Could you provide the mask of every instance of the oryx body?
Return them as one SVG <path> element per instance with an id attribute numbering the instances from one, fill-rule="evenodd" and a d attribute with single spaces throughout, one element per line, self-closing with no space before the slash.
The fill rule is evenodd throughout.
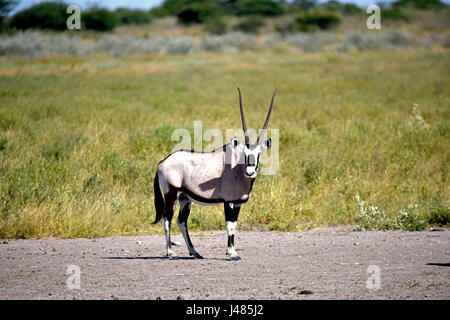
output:
<path id="1" fill-rule="evenodd" d="M 187 228 L 187 223 L 192 201 L 203 205 L 224 203 L 224 207 L 228 241 L 227 253 L 231 259 L 239 259 L 234 247 L 234 234 L 241 205 L 248 200 L 258 170 L 260 153 L 271 147 L 271 139 L 266 139 L 261 145 L 260 142 L 267 127 L 273 105 L 274 93 L 264 127 L 256 143 L 250 145 L 244 117 L 240 89 L 239 98 L 242 122 L 245 135 L 245 144 L 240 143 L 237 139 L 232 139 L 231 143 L 227 144 L 222 147 L 211 152 L 203 152 L 180 150 L 171 154 L 159 163 L 155 177 L 154 186 L 156 215 L 155 224 L 162 218 L 166 237 L 166 252 L 169 257 L 175 256 L 171 246 L 170 233 L 171 224 L 177 200 L 181 206 L 177 222 L 182 233 L 189 251 L 189 254 L 197 258 L 202 258 L 193 247 Z M 161 186 L 164 196 L 161 193 L 159 185 Z"/>

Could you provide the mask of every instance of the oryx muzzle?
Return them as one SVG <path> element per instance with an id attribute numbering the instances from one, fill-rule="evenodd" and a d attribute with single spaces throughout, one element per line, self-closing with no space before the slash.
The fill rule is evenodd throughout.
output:
<path id="1" fill-rule="evenodd" d="M 245 138 L 244 145 L 237 139 L 232 139 L 231 142 L 218 149 L 211 152 L 202 152 L 182 150 L 174 152 L 159 163 L 155 177 L 154 186 L 156 218 L 153 223 L 157 223 L 162 217 L 166 238 L 166 250 L 169 257 L 174 256 L 170 235 L 171 224 L 177 200 L 180 204 L 180 210 L 177 222 L 182 233 L 189 251 L 189 254 L 197 258 L 202 258 L 195 250 L 188 233 L 187 223 L 192 201 L 203 205 L 224 203 L 225 216 L 228 239 L 228 248 L 227 252 L 230 258 L 234 260 L 239 258 L 234 248 L 234 234 L 241 205 L 247 202 L 259 167 L 260 154 L 271 147 L 271 138 L 262 141 L 268 126 L 277 89 L 273 95 L 265 122 L 256 143 L 252 144 L 249 137 L 243 109 L 242 96 L 238 87 L 241 120 Z M 160 185 L 163 192 L 161 194 Z"/>

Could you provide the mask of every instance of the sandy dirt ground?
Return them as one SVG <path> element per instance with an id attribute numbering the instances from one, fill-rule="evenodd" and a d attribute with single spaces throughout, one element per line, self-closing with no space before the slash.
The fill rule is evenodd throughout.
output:
<path id="1" fill-rule="evenodd" d="M 382 232 L 357 232 L 338 229 L 328 229 L 297 233 L 257 232 L 238 232 L 236 236 L 236 249 L 242 260 L 229 262 L 226 257 L 226 232 L 207 232 L 191 235 L 197 251 L 206 258 L 198 261 L 189 257 L 181 235 L 173 235 L 173 240 L 182 243 L 174 248 L 179 258 L 170 260 L 164 257 L 164 236 L 134 236 L 93 239 L 58 239 L 22 240 L 0 239 L 0 299 L 278 299 L 450 299 L 450 228 L 433 231 L 411 232 L 396 231 Z"/>

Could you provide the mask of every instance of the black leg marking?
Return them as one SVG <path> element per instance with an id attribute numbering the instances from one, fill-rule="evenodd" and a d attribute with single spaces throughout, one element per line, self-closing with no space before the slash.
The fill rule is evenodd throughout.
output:
<path id="1" fill-rule="evenodd" d="M 170 233 L 171 224 L 177 199 L 177 195 L 178 191 L 173 188 L 169 188 L 169 191 L 164 195 L 165 205 L 164 213 L 163 218 L 163 223 L 166 239 L 166 250 L 167 256 L 172 257 L 174 256 L 174 252 L 172 250 L 172 245 Z"/>
<path id="2" fill-rule="evenodd" d="M 187 221 L 189 216 L 192 202 L 182 193 L 179 198 L 180 204 L 180 210 L 177 223 L 182 233 L 186 243 L 190 255 L 198 259 L 204 259 L 201 255 L 197 253 L 194 247 L 190 238 L 187 225 Z"/>
<path id="3" fill-rule="evenodd" d="M 242 205 L 230 202 L 225 202 L 224 205 L 226 223 L 227 233 L 227 241 L 228 239 L 227 248 L 227 253 L 231 260 L 238 260 L 241 258 L 237 254 L 234 248 L 234 244 L 235 234 L 240 207 Z"/>

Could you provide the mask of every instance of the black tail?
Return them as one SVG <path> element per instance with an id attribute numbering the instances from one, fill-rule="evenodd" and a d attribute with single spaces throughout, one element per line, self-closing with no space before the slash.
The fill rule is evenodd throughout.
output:
<path id="1" fill-rule="evenodd" d="M 165 205 L 163 196 L 160 189 L 158 173 L 157 171 L 155 176 L 154 183 L 154 201 L 156 213 L 156 217 L 154 222 L 151 224 L 155 224 L 158 223 L 161 219 L 164 213 L 164 211 Z"/>

